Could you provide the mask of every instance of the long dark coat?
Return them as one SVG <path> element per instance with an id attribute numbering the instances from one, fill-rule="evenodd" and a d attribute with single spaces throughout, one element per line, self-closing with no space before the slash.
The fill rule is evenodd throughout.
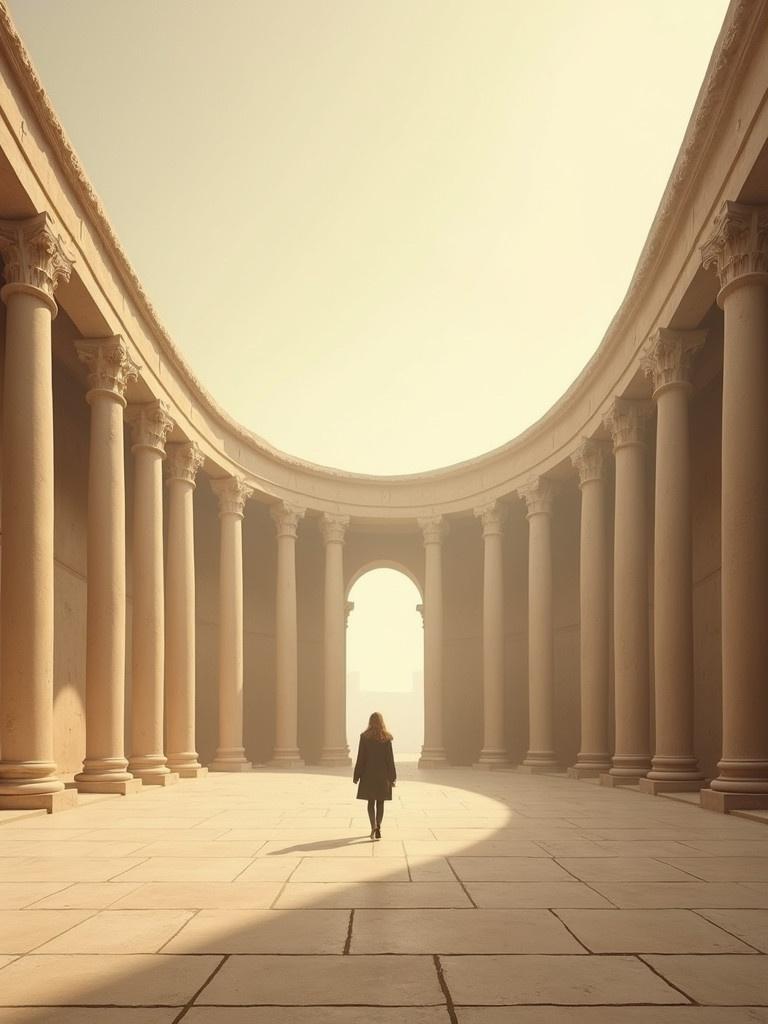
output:
<path id="1" fill-rule="evenodd" d="M 361 733 L 356 763 L 354 769 L 353 782 L 358 783 L 357 799 L 366 800 L 392 800 L 392 785 L 397 780 L 391 740 L 380 741 Z"/>

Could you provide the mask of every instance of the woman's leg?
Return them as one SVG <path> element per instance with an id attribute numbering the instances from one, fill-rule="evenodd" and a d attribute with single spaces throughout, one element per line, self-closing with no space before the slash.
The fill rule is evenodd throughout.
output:
<path id="1" fill-rule="evenodd" d="M 376 826 L 375 805 L 375 801 L 369 800 L 367 804 L 367 809 L 370 823 L 372 831 Z"/>
<path id="2" fill-rule="evenodd" d="M 383 819 L 384 813 L 384 801 L 379 799 L 376 803 L 376 827 L 380 827 Z"/>

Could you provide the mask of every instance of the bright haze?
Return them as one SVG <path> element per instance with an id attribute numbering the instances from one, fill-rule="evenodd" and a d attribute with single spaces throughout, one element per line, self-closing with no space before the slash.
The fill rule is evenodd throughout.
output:
<path id="1" fill-rule="evenodd" d="M 194 371 L 228 412 L 279 448 L 316 462 L 369 473 L 412 472 L 467 459 L 509 440 L 548 409 L 591 356 L 623 297 L 675 157 L 727 5 L 721 0 L 295 0 L 10 0 L 12 13 L 57 111 L 150 297 Z"/>

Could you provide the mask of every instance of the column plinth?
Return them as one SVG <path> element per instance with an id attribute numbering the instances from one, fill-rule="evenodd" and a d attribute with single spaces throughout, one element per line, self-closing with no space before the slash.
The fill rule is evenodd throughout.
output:
<path id="1" fill-rule="evenodd" d="M 443 517 L 434 516 L 419 519 L 425 549 L 425 588 L 423 614 L 424 636 L 424 713 L 425 730 L 424 741 L 418 763 L 418 768 L 437 768 L 447 766 L 447 761 L 443 741 L 443 596 L 442 579 L 442 548 L 447 526 Z"/>
<path id="2" fill-rule="evenodd" d="M 51 324 L 57 310 L 53 295 L 59 281 L 69 281 L 72 264 L 61 239 L 55 235 L 50 217 L 43 213 L 24 221 L 0 221 L 0 251 L 4 260 L 5 284 L 0 292 L 7 309 L 3 405 L 2 498 L 3 558 L 0 602 L 2 699 L 0 703 L 0 809 L 59 809 L 76 803 L 76 792 L 66 789 L 57 774 L 53 745 L 54 572 L 54 488 Z"/>
<path id="3" fill-rule="evenodd" d="M 344 539 L 349 523 L 349 516 L 326 514 L 322 518 L 321 527 L 325 548 L 324 645 L 324 741 L 319 763 L 327 767 L 351 765 L 351 761 L 346 734 L 346 612 L 344 587 L 343 554 Z"/>
<path id="4" fill-rule="evenodd" d="M 252 764 L 246 759 L 243 741 L 243 595 L 242 522 L 246 500 L 253 494 L 252 488 L 240 477 L 211 480 L 211 486 L 219 501 L 220 539 L 219 602 L 220 606 L 219 641 L 219 740 L 214 760 L 209 766 L 210 771 L 225 772 L 239 772 L 251 770 Z"/>
<path id="5" fill-rule="evenodd" d="M 101 340 L 83 340 L 76 343 L 78 357 L 87 365 L 89 389 L 85 397 L 90 407 L 87 561 L 86 754 L 82 770 L 74 779 L 80 792 L 128 794 L 141 790 L 142 783 L 129 772 L 124 750 L 126 591 L 124 440 L 123 419 L 127 384 L 138 377 L 139 369 L 133 361 L 122 338 L 115 336 Z"/>
<path id="6" fill-rule="evenodd" d="M 197 472 L 204 463 L 202 452 L 193 442 L 168 445 L 166 464 L 168 504 L 168 517 L 166 571 L 166 653 L 165 658 L 167 759 L 168 767 L 182 778 L 197 778 L 206 775 L 208 770 L 200 765 L 195 742 L 195 656 L 196 652 L 195 619 L 194 507 L 193 500 Z"/>
<path id="7" fill-rule="evenodd" d="M 604 422 L 612 434 L 615 459 L 614 591 L 614 663 L 615 751 L 609 772 L 600 776 L 601 783 L 608 786 L 632 784 L 646 775 L 650 767 L 649 607 L 647 493 L 645 454 L 645 424 L 650 411 L 650 403 L 616 399 Z"/>
<path id="8" fill-rule="evenodd" d="M 551 525 L 554 488 L 552 482 L 542 477 L 520 489 L 519 494 L 526 501 L 529 532 L 528 640 L 529 712 L 529 748 L 521 767 L 529 772 L 551 772 L 559 769 L 554 750 L 554 698 Z"/>
<path id="9" fill-rule="evenodd" d="M 298 641 L 296 595 L 295 547 L 299 520 L 303 517 L 305 509 L 284 503 L 272 507 L 271 514 L 276 527 L 277 541 L 276 640 L 276 720 L 275 745 L 270 763 L 273 767 L 284 768 L 302 767 L 303 763 L 298 746 Z"/>
<path id="10" fill-rule="evenodd" d="M 610 770 L 608 714 L 609 682 L 609 526 L 606 507 L 606 472 L 607 452 L 605 443 L 586 438 L 570 460 L 578 471 L 581 497 L 580 548 L 580 691 L 581 715 L 580 747 L 575 764 L 568 769 L 569 776 L 575 778 L 593 778 Z"/>
<path id="11" fill-rule="evenodd" d="M 474 511 L 482 523 L 484 547 L 483 603 L 483 745 L 476 768 L 491 768 L 508 766 L 508 755 L 505 744 L 504 713 L 503 551 L 502 540 L 504 509 L 499 502 L 495 501 Z"/>
<path id="12" fill-rule="evenodd" d="M 718 301 L 724 312 L 722 468 L 722 653 L 723 744 L 718 776 L 701 795 L 702 806 L 718 811 L 768 807 L 768 631 L 764 625 L 768 606 L 768 356 L 768 206 L 757 207 L 727 202 L 716 220 L 714 235 L 702 251 L 704 266 L 716 267 L 721 285 Z"/>
<path id="13" fill-rule="evenodd" d="M 133 431 L 134 478 L 133 562 L 132 667 L 130 772 L 145 784 L 166 786 L 178 782 L 179 776 L 168 768 L 164 750 L 164 660 L 165 656 L 163 554 L 162 465 L 165 456 L 165 440 L 174 424 L 163 401 L 156 401 L 143 405 L 131 406 L 127 412 Z"/>

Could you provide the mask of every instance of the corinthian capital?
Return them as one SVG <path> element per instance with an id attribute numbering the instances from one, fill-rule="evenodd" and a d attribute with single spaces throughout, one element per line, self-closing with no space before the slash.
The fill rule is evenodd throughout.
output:
<path id="1" fill-rule="evenodd" d="M 350 517 L 345 515 L 325 513 L 322 517 L 320 527 L 325 544 L 334 543 L 343 544 L 345 535 L 350 522 Z"/>
<path id="2" fill-rule="evenodd" d="M 203 453 L 195 442 L 174 443 L 167 446 L 166 470 L 168 480 L 180 480 L 195 485 L 196 476 L 198 471 L 204 463 L 205 459 Z"/>
<path id="3" fill-rule="evenodd" d="M 275 524 L 278 538 L 285 537 L 296 538 L 299 522 L 305 513 L 306 509 L 282 501 L 280 504 L 271 506 L 270 513 Z"/>
<path id="4" fill-rule="evenodd" d="M 591 438 L 585 438 L 580 446 L 571 456 L 572 465 L 576 468 L 579 474 L 579 483 L 581 487 L 590 482 L 604 479 L 608 453 L 607 443 Z"/>
<path id="5" fill-rule="evenodd" d="M 643 357 L 642 364 L 645 374 L 652 383 L 654 398 L 663 390 L 673 386 L 690 387 L 691 366 L 694 354 L 700 349 L 706 338 L 706 331 L 679 331 L 666 328 L 661 328 L 650 338 Z"/>
<path id="6" fill-rule="evenodd" d="M 496 500 L 475 508 L 474 515 L 481 520 L 483 531 L 483 536 L 498 535 L 502 533 L 503 522 L 506 514 L 506 509 L 500 502 Z"/>
<path id="7" fill-rule="evenodd" d="M 88 372 L 88 384 L 89 390 L 86 397 L 89 402 L 96 396 L 103 395 L 115 398 L 124 406 L 126 389 L 129 382 L 138 379 L 140 368 L 131 357 L 122 336 L 117 335 L 103 339 L 80 340 L 75 342 L 75 348 L 80 361 L 86 365 Z"/>
<path id="8" fill-rule="evenodd" d="M 537 515 L 551 515 L 556 488 L 553 482 L 544 476 L 539 476 L 518 489 L 518 495 L 525 500 L 527 508 L 527 518 Z"/>
<path id="9" fill-rule="evenodd" d="M 244 514 L 245 501 L 253 495 L 253 489 L 240 475 L 209 480 L 211 487 L 219 502 L 219 516 L 232 515 L 242 518 Z"/>
<path id="10" fill-rule="evenodd" d="M 722 290 L 739 279 L 749 275 L 768 273 L 768 206 L 758 206 L 726 201 L 715 219 L 713 235 L 701 250 L 703 267 L 715 266 Z"/>
<path id="11" fill-rule="evenodd" d="M 629 445 L 644 445 L 646 438 L 646 422 L 651 412 L 652 404 L 646 401 L 621 398 L 616 398 L 611 408 L 605 415 L 603 419 L 604 424 L 611 434 L 614 451 Z"/>
<path id="12" fill-rule="evenodd" d="M 60 235 L 54 233 L 52 219 L 46 211 L 27 220 L 0 220 L 0 252 L 4 261 L 4 272 L 6 283 L 2 291 L 3 299 L 14 290 L 29 290 L 43 295 L 55 316 L 57 307 L 52 297 L 59 281 L 67 282 L 70 277 L 74 257 L 68 252 Z"/>
<path id="13" fill-rule="evenodd" d="M 416 520 L 422 532 L 424 544 L 440 544 L 445 537 L 448 531 L 448 525 L 443 516 L 440 515 L 421 517 Z"/>
<path id="14" fill-rule="evenodd" d="M 160 399 L 146 404 L 129 406 L 127 417 L 132 429 L 133 450 L 144 448 L 148 448 L 165 454 L 165 440 L 174 426 L 168 405 Z"/>

